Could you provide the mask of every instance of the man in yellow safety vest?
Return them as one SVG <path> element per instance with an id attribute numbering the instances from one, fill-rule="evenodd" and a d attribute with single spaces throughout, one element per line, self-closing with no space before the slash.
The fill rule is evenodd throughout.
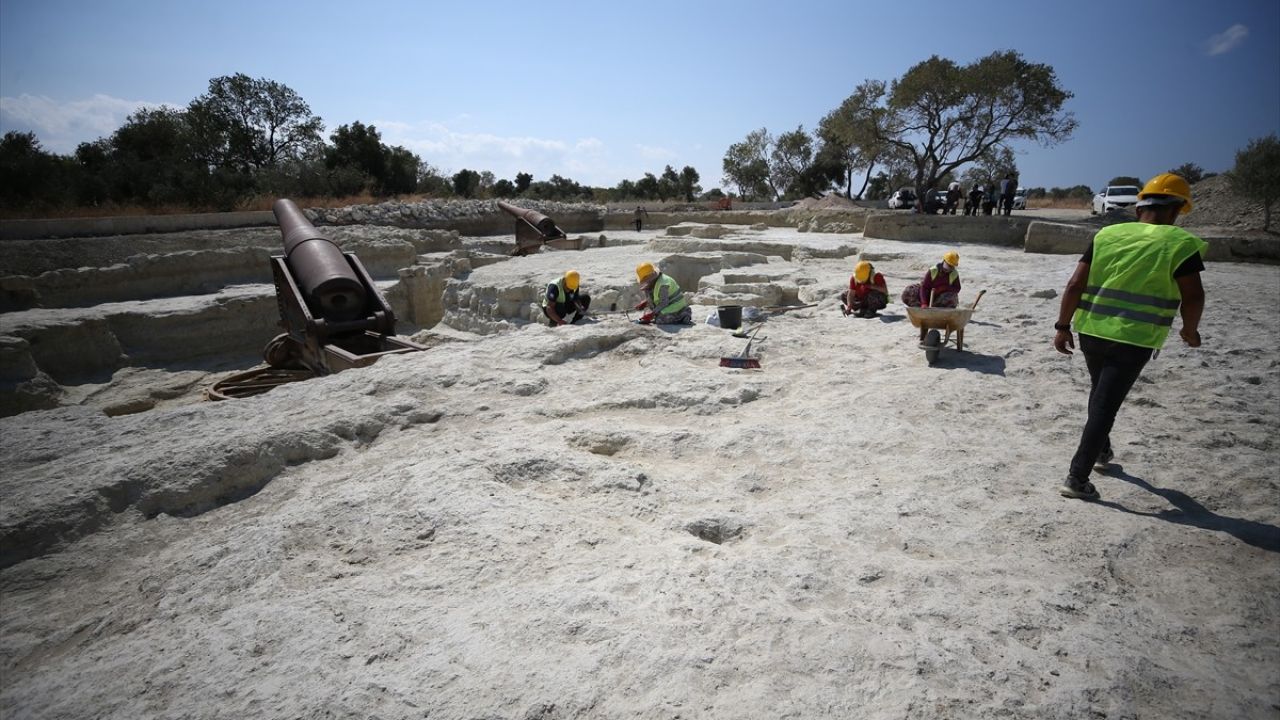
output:
<path id="1" fill-rule="evenodd" d="M 580 273 L 576 270 L 568 270 L 559 279 L 547 285 L 542 298 L 542 309 L 551 327 L 573 323 L 585 318 L 590 304 L 590 297 L 586 291 L 580 288 Z"/>
<path id="2" fill-rule="evenodd" d="M 1074 344 L 1070 326 L 1073 320 L 1091 379 L 1087 421 L 1060 494 L 1066 497 L 1093 500 L 1101 496 L 1089 480 L 1090 469 L 1107 470 L 1114 456 L 1109 435 L 1120 407 L 1147 362 L 1163 345 L 1180 307 L 1182 321 L 1181 338 L 1189 347 L 1200 347 L 1199 325 L 1204 306 L 1204 291 L 1200 279 L 1206 242 L 1173 224 L 1179 214 L 1191 211 L 1190 185 L 1178 175 L 1164 173 L 1146 182 L 1136 206 L 1137 221 L 1108 226 L 1097 233 L 1065 288 L 1056 325 L 1054 345 L 1058 352 L 1070 355 Z"/>
<path id="3" fill-rule="evenodd" d="M 692 312 L 688 302 L 675 279 L 658 271 L 652 263 L 645 262 L 637 266 L 636 274 L 645 299 L 635 306 L 635 310 L 649 310 L 639 321 L 644 324 L 692 324 Z"/>

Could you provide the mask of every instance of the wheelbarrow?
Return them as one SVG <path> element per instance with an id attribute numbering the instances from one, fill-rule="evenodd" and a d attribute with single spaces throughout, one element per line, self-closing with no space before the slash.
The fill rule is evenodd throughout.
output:
<path id="1" fill-rule="evenodd" d="M 920 329 L 920 349 L 924 350 L 926 359 L 929 365 L 934 365 L 939 357 L 941 348 L 951 342 L 951 334 L 955 334 L 955 350 L 963 351 L 964 328 L 976 308 L 978 302 L 985 293 L 983 289 L 968 308 L 924 308 L 907 306 L 906 310 L 912 325 Z M 945 331 L 945 335 L 938 331 Z"/>

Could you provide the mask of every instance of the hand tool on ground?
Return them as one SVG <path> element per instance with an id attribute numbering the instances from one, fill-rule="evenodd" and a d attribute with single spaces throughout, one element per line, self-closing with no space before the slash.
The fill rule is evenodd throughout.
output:
<path id="1" fill-rule="evenodd" d="M 758 369 L 762 367 L 758 358 L 753 358 L 749 356 L 750 350 L 756 334 L 763 325 L 757 325 L 749 334 L 749 340 L 744 350 L 739 356 L 721 357 L 720 362 L 720 367 L 726 367 L 744 369 Z"/>
<path id="2" fill-rule="evenodd" d="M 816 307 L 818 303 L 811 303 L 813 304 L 797 305 L 782 305 L 766 306 L 761 308 L 762 311 L 766 311 L 775 314 L 781 314 L 793 310 L 803 309 Z"/>

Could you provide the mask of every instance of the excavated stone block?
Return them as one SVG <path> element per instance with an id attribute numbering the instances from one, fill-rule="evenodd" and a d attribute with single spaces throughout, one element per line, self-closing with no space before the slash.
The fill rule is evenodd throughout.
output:
<path id="1" fill-rule="evenodd" d="M 1081 254 L 1088 248 L 1098 228 L 1093 227 L 1038 221 L 1030 223 L 1026 233 L 1024 247 L 1025 252 L 1056 254 Z"/>
<path id="2" fill-rule="evenodd" d="M 648 249 L 657 252 L 684 253 L 711 252 L 743 252 L 769 256 L 776 256 L 790 260 L 795 249 L 793 244 L 769 242 L 753 238 L 690 239 L 666 237 L 652 239 L 647 245 Z"/>
<path id="3" fill-rule="evenodd" d="M 979 217 L 930 215 L 910 213 L 873 213 L 867 217 L 863 233 L 864 237 L 915 242 L 967 242 L 1006 246 L 1022 247 L 1030 220 L 1024 217 L 984 216 Z"/>

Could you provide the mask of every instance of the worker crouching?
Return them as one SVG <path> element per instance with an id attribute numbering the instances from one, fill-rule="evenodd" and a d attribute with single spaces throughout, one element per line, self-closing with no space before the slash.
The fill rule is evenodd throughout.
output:
<path id="1" fill-rule="evenodd" d="M 645 262 L 637 266 L 636 274 L 645 299 L 635 306 L 635 310 L 648 310 L 638 321 L 643 324 L 692 324 L 692 313 L 687 300 L 675 279 L 658 271 L 652 263 Z"/>
<path id="2" fill-rule="evenodd" d="M 590 304 L 590 297 L 580 286 L 580 273 L 575 270 L 568 270 L 560 279 L 548 284 L 542 298 L 542 307 L 551 327 L 573 323 L 585 317 Z"/>
<path id="3" fill-rule="evenodd" d="M 904 304 L 914 307 L 956 308 L 961 285 L 957 268 L 959 261 L 958 253 L 950 251 L 944 254 L 942 261 L 928 271 L 919 283 L 910 284 L 904 289 L 901 299 Z"/>
<path id="4" fill-rule="evenodd" d="M 845 316 L 852 314 L 858 317 L 867 318 L 876 317 L 877 311 L 887 307 L 888 299 L 887 285 L 882 274 L 878 273 L 870 262 L 860 261 L 856 266 L 850 281 L 849 289 L 841 293 L 842 309 Z"/>

